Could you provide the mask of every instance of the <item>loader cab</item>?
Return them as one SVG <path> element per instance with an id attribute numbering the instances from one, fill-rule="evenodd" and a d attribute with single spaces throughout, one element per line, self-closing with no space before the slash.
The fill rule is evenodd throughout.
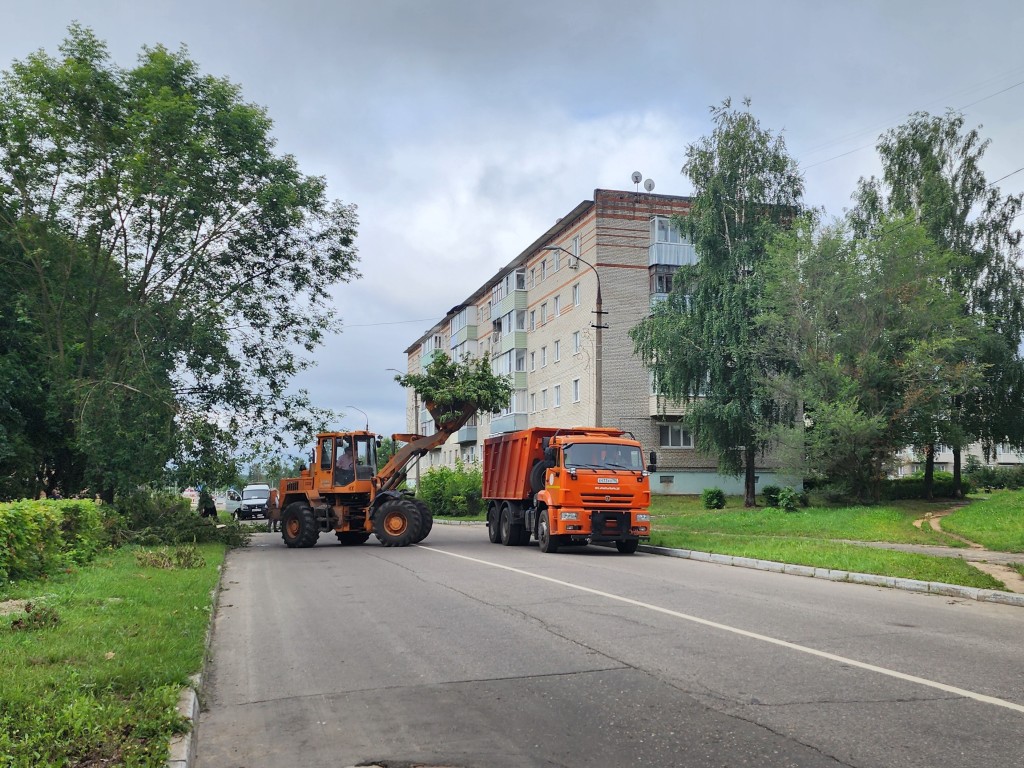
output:
<path id="1" fill-rule="evenodd" d="M 321 475 L 330 478 L 330 485 L 334 487 L 347 487 L 359 484 L 351 490 L 358 492 L 363 484 L 370 485 L 376 472 L 376 436 L 370 433 L 337 433 L 339 434 L 322 435 L 318 446 L 319 454 L 319 467 Z"/>

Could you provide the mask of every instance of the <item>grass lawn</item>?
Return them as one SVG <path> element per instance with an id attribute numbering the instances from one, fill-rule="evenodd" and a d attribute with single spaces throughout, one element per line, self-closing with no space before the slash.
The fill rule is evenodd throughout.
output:
<path id="1" fill-rule="evenodd" d="M 3 766 L 86 765 L 164 766 L 170 736 L 186 726 L 175 710 L 181 687 L 188 683 L 188 676 L 200 670 L 212 607 L 211 592 L 216 584 L 226 548 L 216 543 L 194 549 L 204 563 L 200 567 L 164 568 L 139 563 L 136 554 L 150 551 L 128 547 L 100 556 L 92 565 L 43 581 L 8 584 L 0 588 L 0 602 L 13 612 L 0 618 L 0 744 Z M 17 600 L 30 601 L 34 609 L 28 613 Z"/>
<path id="2" fill-rule="evenodd" d="M 978 500 L 942 519 L 941 524 L 944 529 L 960 535 L 989 549 L 1007 552 L 1024 553 L 1024 492 L 1016 491 L 997 491 L 985 500 Z"/>
<path id="3" fill-rule="evenodd" d="M 956 558 L 940 558 L 846 544 L 838 540 L 923 544 L 963 547 L 963 542 L 925 525 L 918 529 L 912 523 L 927 513 L 949 508 L 949 502 L 900 501 L 871 506 L 826 507 L 814 506 L 790 512 L 764 507 L 745 509 L 740 497 L 730 497 L 724 510 L 704 510 L 698 497 L 656 496 L 652 498 L 653 526 L 651 544 L 811 566 L 987 588 L 1002 588 L 996 580 Z M 978 498 L 942 519 L 943 528 L 994 549 L 1024 552 L 1024 492 L 1005 492 L 988 499 Z"/>

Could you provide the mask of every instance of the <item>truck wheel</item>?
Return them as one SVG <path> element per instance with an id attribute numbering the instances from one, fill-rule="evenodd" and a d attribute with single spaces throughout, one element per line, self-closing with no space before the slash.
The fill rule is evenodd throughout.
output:
<path id="1" fill-rule="evenodd" d="M 534 494 L 544 490 L 547 470 L 553 467 L 556 462 L 546 459 L 535 464 L 531 470 L 530 475 L 530 485 Z"/>
<path id="2" fill-rule="evenodd" d="M 306 548 L 314 546 L 319 536 L 319 530 L 312 509 L 303 502 L 294 502 L 285 509 L 282 519 L 282 537 L 286 545 L 290 548 Z"/>
<path id="3" fill-rule="evenodd" d="M 385 546 L 389 547 L 398 546 L 407 546 L 416 542 L 421 530 L 421 517 L 420 512 L 416 505 L 411 501 L 403 499 L 393 499 L 382 504 L 376 515 L 374 525 L 374 532 L 379 541 Z"/>
<path id="4" fill-rule="evenodd" d="M 616 547 L 618 552 L 622 554 L 634 554 L 637 550 L 640 543 L 638 539 L 627 539 L 629 540 L 616 541 Z"/>
<path id="5" fill-rule="evenodd" d="M 492 504 L 488 506 L 487 519 L 488 536 L 490 543 L 497 544 L 502 544 L 502 537 L 499 522 L 499 511 L 496 504 Z"/>
<path id="6" fill-rule="evenodd" d="M 342 546 L 356 546 L 364 543 L 369 539 L 370 533 L 363 531 L 350 531 L 346 532 L 337 532 L 336 535 L 339 542 Z"/>
<path id="7" fill-rule="evenodd" d="M 549 511 L 544 509 L 538 522 L 537 537 L 539 545 L 540 551 L 544 553 L 555 553 L 559 550 L 560 537 L 550 533 Z"/>
<path id="8" fill-rule="evenodd" d="M 419 500 L 412 500 L 419 510 L 421 519 L 421 531 L 415 543 L 418 543 L 426 538 L 432 530 L 433 522 L 433 516 L 430 509 L 427 504 Z"/>

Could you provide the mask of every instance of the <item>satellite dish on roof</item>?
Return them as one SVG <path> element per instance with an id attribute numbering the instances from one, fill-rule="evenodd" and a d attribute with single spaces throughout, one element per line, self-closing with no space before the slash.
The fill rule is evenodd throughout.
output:
<path id="1" fill-rule="evenodd" d="M 643 175 L 638 171 L 632 172 L 631 178 L 633 183 L 638 184 L 642 181 Z"/>
<path id="2" fill-rule="evenodd" d="M 647 192 L 651 192 L 655 187 L 655 182 L 651 179 L 647 179 L 643 185 Z"/>

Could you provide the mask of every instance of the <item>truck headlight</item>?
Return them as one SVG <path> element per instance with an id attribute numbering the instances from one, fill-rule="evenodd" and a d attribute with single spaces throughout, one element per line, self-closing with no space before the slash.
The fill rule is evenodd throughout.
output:
<path id="1" fill-rule="evenodd" d="M 636 515 L 636 522 L 650 522 L 650 514 L 642 513 Z"/>
<path id="2" fill-rule="evenodd" d="M 573 521 L 578 520 L 578 512 L 560 512 L 560 519 L 564 521 Z"/>

